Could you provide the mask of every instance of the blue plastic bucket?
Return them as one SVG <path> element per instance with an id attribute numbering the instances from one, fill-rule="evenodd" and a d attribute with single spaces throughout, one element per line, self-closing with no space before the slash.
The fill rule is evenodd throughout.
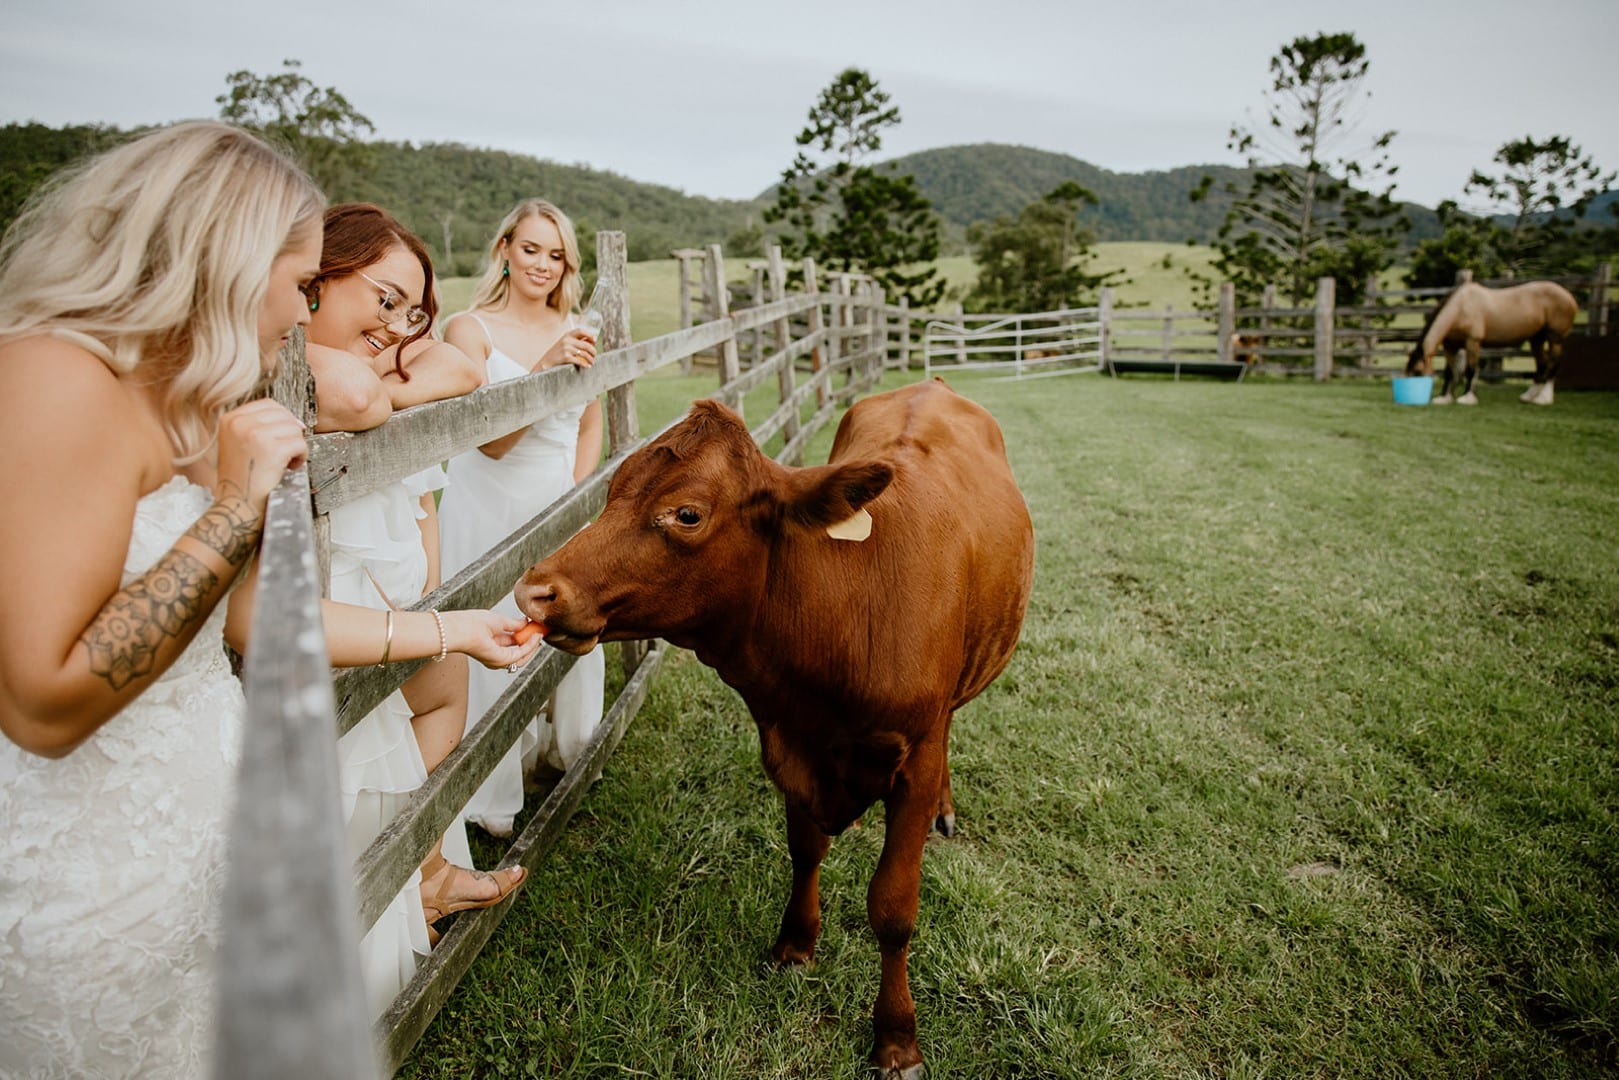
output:
<path id="1" fill-rule="evenodd" d="M 1433 384 L 1433 375 L 1423 376 L 1395 377 L 1392 381 L 1394 403 L 1401 405 L 1426 405 L 1430 403 Z"/>

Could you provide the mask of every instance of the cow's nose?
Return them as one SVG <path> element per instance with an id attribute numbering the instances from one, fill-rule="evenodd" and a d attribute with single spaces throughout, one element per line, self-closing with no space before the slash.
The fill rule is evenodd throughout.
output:
<path id="1" fill-rule="evenodd" d="M 514 589 L 514 593 L 519 609 L 526 615 L 539 621 L 545 621 L 541 617 L 546 606 L 554 602 L 557 597 L 557 590 L 554 579 L 544 576 L 538 576 L 531 570 L 520 579 Z"/>

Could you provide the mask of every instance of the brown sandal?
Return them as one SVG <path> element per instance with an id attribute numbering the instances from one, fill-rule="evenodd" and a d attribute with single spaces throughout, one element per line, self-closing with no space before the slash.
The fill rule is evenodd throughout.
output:
<path id="1" fill-rule="evenodd" d="M 440 855 L 434 864 L 423 868 L 422 896 L 425 919 L 429 926 L 451 914 L 462 911 L 488 908 L 505 900 L 526 877 L 526 870 L 519 866 L 503 868 L 490 873 L 470 868 L 462 868 L 451 865 Z M 446 894 L 457 870 L 464 870 L 475 877 L 493 880 L 498 890 L 496 895 L 487 899 L 451 900 Z M 442 875 L 442 879 L 432 895 L 428 894 L 429 882 Z"/>

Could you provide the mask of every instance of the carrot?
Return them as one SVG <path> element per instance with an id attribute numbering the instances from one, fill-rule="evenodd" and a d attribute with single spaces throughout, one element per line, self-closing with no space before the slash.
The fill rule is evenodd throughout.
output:
<path id="1" fill-rule="evenodd" d="M 531 620 L 512 634 L 518 645 L 525 644 L 536 635 L 543 635 L 545 631 L 543 624 Z"/>

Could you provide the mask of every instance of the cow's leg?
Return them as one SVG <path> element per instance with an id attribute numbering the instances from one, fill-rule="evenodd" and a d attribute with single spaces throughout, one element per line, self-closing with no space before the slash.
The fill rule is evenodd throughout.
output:
<path id="1" fill-rule="evenodd" d="M 914 1080 L 922 1075 L 922 1056 L 916 1042 L 916 1016 L 907 976 L 908 949 L 918 911 L 922 852 L 939 804 L 944 758 L 942 746 L 922 745 L 914 748 L 885 804 L 887 820 L 884 847 L 867 893 L 868 918 L 879 945 L 882 966 L 880 988 L 874 1010 L 872 1063 L 885 1080 Z"/>
<path id="2" fill-rule="evenodd" d="M 818 870 L 830 846 L 830 838 L 814 824 L 806 813 L 790 801 L 787 805 L 787 836 L 793 877 L 791 894 L 784 912 L 778 937 L 772 949 L 772 956 L 778 965 L 812 964 L 820 926 L 818 886 Z"/>
<path id="3" fill-rule="evenodd" d="M 1460 355 L 1464 358 L 1463 376 L 1465 383 L 1464 393 L 1456 399 L 1456 404 L 1475 405 L 1479 402 L 1475 393 L 1475 385 L 1480 369 L 1480 362 L 1479 358 L 1480 342 L 1474 339 L 1469 339 Z"/>
<path id="4" fill-rule="evenodd" d="M 944 732 L 945 741 L 942 752 L 942 776 L 936 816 L 932 825 L 946 838 L 954 836 L 956 819 L 951 793 L 948 753 L 949 721 L 947 720 Z"/>

